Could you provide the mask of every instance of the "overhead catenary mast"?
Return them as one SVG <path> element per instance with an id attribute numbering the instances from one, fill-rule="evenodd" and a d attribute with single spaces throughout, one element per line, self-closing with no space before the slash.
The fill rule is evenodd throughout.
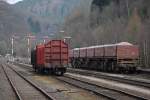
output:
<path id="1" fill-rule="evenodd" d="M 30 52 L 31 44 L 32 44 L 31 40 L 35 38 L 35 36 L 32 36 L 30 33 L 26 36 L 27 40 L 27 46 L 28 58 L 30 58 Z"/>
<path id="2" fill-rule="evenodd" d="M 18 36 L 12 35 L 11 40 L 11 52 L 12 58 L 14 55 L 14 39 L 20 38 Z M 13 61 L 14 61 L 13 57 L 12 60 Z"/>

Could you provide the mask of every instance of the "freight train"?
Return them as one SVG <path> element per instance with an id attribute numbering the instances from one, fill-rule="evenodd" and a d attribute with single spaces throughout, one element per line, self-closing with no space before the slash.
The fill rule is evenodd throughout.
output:
<path id="1" fill-rule="evenodd" d="M 105 45 L 92 46 L 88 47 L 81 48 L 77 48 L 70 50 L 69 56 L 70 58 L 70 62 L 73 68 L 91 69 L 102 71 L 113 72 L 135 72 L 137 68 L 139 57 L 139 51 L 138 46 L 130 44 L 131 43 L 125 42 L 121 42 L 121 43 Z"/>
<path id="2" fill-rule="evenodd" d="M 37 45 L 35 49 L 33 51 L 32 49 L 31 56 L 31 63 L 35 71 L 39 72 L 43 72 L 54 73 L 58 75 L 63 75 L 66 71 L 66 67 L 68 66 L 69 60 L 69 51 L 68 46 L 64 41 L 60 40 L 53 40 L 49 41 L 49 42 L 45 44 L 41 44 Z"/>

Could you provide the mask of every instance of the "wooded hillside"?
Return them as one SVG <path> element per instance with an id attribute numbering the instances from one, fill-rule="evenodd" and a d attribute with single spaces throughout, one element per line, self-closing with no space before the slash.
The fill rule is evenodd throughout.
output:
<path id="1" fill-rule="evenodd" d="M 11 38 L 13 34 L 19 35 L 21 35 L 19 36 L 24 35 L 29 32 L 29 28 L 25 20 L 24 21 L 24 16 L 10 5 L 3 1 L 0 1 L 0 53 L 1 55 L 10 52 L 11 48 Z"/>

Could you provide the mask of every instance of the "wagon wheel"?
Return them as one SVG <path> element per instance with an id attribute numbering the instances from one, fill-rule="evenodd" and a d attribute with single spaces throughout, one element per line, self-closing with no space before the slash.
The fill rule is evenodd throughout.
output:
<path id="1" fill-rule="evenodd" d="M 84 63 L 83 67 L 84 66 L 83 68 L 86 69 L 88 65 L 89 60 L 87 59 L 85 59 Z"/>
<path id="2" fill-rule="evenodd" d="M 35 72 L 37 72 L 37 68 L 35 66 L 34 71 Z"/>
<path id="3" fill-rule="evenodd" d="M 76 61 L 74 60 L 71 62 L 72 68 L 76 68 Z"/>
<path id="4" fill-rule="evenodd" d="M 74 68 L 75 67 L 74 63 L 74 59 L 72 62 L 71 60 L 71 67 Z"/>
<path id="5" fill-rule="evenodd" d="M 61 70 L 56 70 L 55 73 L 56 75 L 61 76 L 64 74 Z"/>
<path id="6" fill-rule="evenodd" d="M 64 73 L 61 71 L 59 71 L 58 70 L 57 75 L 62 76 Z"/>
<path id="7" fill-rule="evenodd" d="M 111 71 L 114 72 L 115 70 L 115 63 L 113 61 L 111 64 Z"/>
<path id="8" fill-rule="evenodd" d="M 103 61 L 98 61 L 98 66 L 99 66 L 98 70 L 103 71 L 103 65 L 104 67 Z"/>
<path id="9" fill-rule="evenodd" d="M 114 71 L 118 73 L 120 72 L 120 70 L 118 66 L 114 66 Z"/>
<path id="10" fill-rule="evenodd" d="M 81 64 L 79 60 L 77 60 L 76 63 L 76 68 L 81 68 L 80 64 L 81 66 Z"/>

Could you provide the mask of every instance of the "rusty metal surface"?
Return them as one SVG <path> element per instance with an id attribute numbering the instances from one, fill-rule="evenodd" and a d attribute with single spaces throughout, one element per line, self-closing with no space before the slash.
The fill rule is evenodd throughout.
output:
<path id="1" fill-rule="evenodd" d="M 61 65 L 67 65 L 69 60 L 69 52 L 68 45 L 63 42 L 65 41 L 59 40 L 53 40 L 49 42 L 50 43 L 45 44 L 45 53 L 44 51 L 45 58 L 45 62 L 51 64 L 53 64 L 55 66 L 56 65 L 60 66 Z"/>
<path id="2" fill-rule="evenodd" d="M 139 57 L 139 51 L 137 46 L 130 46 L 126 45 L 128 46 L 117 46 L 117 59 L 138 59 Z"/>

